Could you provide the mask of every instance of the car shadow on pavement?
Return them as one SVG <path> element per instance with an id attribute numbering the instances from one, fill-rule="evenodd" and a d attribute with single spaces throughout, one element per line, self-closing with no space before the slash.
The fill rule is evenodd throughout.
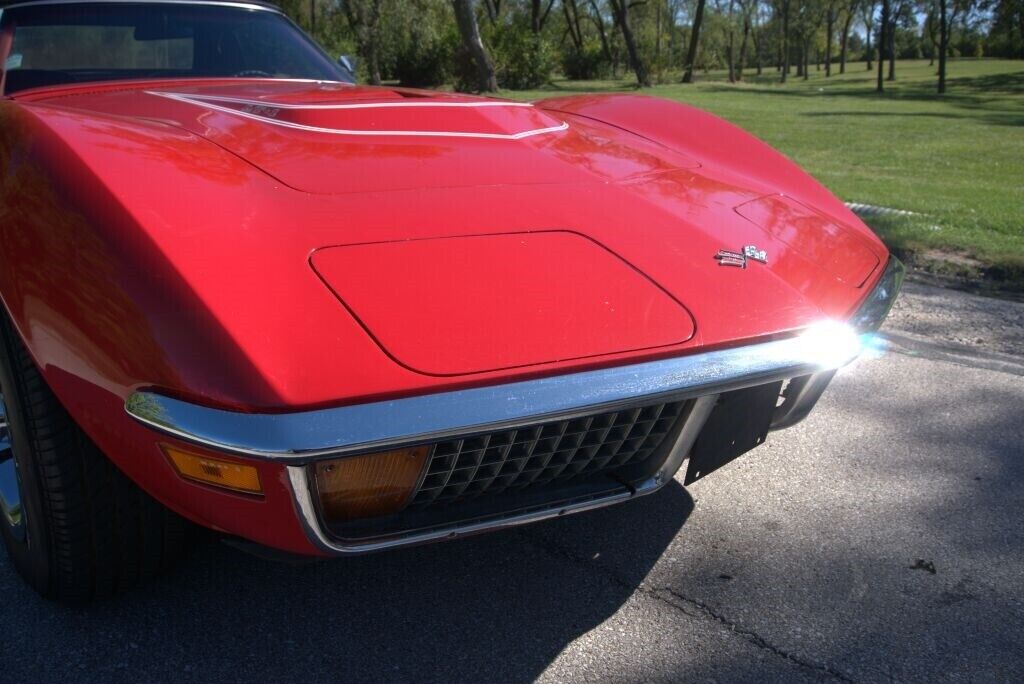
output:
<path id="1" fill-rule="evenodd" d="M 612 508 L 470 539 L 355 558 L 307 564 L 279 564 L 252 557 L 215 542 L 202 543 L 173 573 L 117 601 L 85 608 L 68 608 L 41 600 L 21 582 L 0 549 L 0 623 L 20 625 L 0 645 L 3 680 L 49 680 L 84 674 L 108 678 L 199 679 L 206 681 L 250 679 L 370 679 L 463 680 L 467 679 L 528 680 L 540 674 L 568 644 L 617 613 L 686 522 L 694 506 L 691 496 L 675 481 L 656 494 Z M 629 576 L 609 576 L 586 566 L 610 555 L 615 565 L 629 566 Z"/>

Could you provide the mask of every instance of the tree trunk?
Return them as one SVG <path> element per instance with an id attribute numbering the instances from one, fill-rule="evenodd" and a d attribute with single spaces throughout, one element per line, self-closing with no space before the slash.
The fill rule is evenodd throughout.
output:
<path id="1" fill-rule="evenodd" d="M 935 14 L 934 4 L 926 19 L 925 26 L 931 46 L 931 50 L 929 66 L 934 66 L 939 46 L 939 41 L 936 33 L 937 29 L 937 18 Z"/>
<path id="2" fill-rule="evenodd" d="M 849 32 L 853 17 L 852 11 L 845 16 L 842 32 L 840 50 L 840 74 L 845 74 L 847 55 Z"/>
<path id="3" fill-rule="evenodd" d="M 1024 40 L 1024 9 L 1018 13 L 1019 29 L 1020 34 L 1023 42 Z M 1021 57 L 1024 58 L 1024 47 L 1022 47 Z"/>
<path id="4" fill-rule="evenodd" d="M 745 66 L 748 40 L 751 30 L 750 18 L 748 14 L 744 14 L 744 26 L 738 59 L 735 71 L 737 81 L 742 81 L 743 77 L 743 70 Z"/>
<path id="5" fill-rule="evenodd" d="M 381 75 L 379 46 L 381 43 L 380 37 L 381 9 L 382 0 L 371 0 L 370 7 L 369 30 L 369 39 L 366 51 L 371 83 L 375 85 L 381 85 Z"/>
<path id="6" fill-rule="evenodd" d="M 584 40 L 579 18 L 579 9 L 576 0 L 563 0 L 562 6 L 566 22 L 567 30 L 571 38 L 574 50 L 578 54 L 582 54 L 584 47 Z"/>
<path id="7" fill-rule="evenodd" d="M 940 19 L 939 36 L 939 57 L 938 80 L 938 93 L 943 95 L 946 91 L 946 72 L 949 36 L 949 25 L 947 13 L 947 0 L 939 0 Z"/>
<path id="8" fill-rule="evenodd" d="M 484 5 L 490 22 L 493 26 L 497 21 L 499 13 L 499 9 L 493 0 L 484 0 Z"/>
<path id="9" fill-rule="evenodd" d="M 359 3 L 349 2 L 345 4 L 346 17 L 355 36 L 357 49 L 360 56 L 365 62 L 370 83 L 374 85 L 381 85 L 379 52 L 378 47 L 380 43 L 379 37 L 381 8 L 381 0 L 366 0 Z"/>
<path id="10" fill-rule="evenodd" d="M 684 74 L 682 81 L 684 83 L 693 83 L 694 64 L 697 58 L 698 51 L 699 37 L 705 6 L 705 0 L 697 0 L 697 4 L 695 14 L 693 26 L 691 32 L 690 40 Z"/>
<path id="11" fill-rule="evenodd" d="M 878 56 L 878 65 L 876 91 L 880 93 L 884 91 L 884 50 L 887 43 L 887 34 L 889 22 L 890 6 L 890 0 L 882 0 L 882 14 L 880 24 L 880 34 L 877 42 L 879 51 Z"/>
<path id="12" fill-rule="evenodd" d="M 726 48 L 726 54 L 728 81 L 730 83 L 735 83 L 735 69 L 734 54 L 735 38 L 734 15 L 734 8 L 735 0 L 730 0 L 728 11 L 726 18 L 728 25 Z"/>
<path id="13" fill-rule="evenodd" d="M 803 46 L 803 78 L 805 81 L 809 79 L 809 54 L 810 52 L 809 39 L 805 39 Z"/>
<path id="14" fill-rule="evenodd" d="M 761 28 L 756 21 L 759 17 L 756 13 L 752 24 L 751 37 L 753 42 L 756 73 L 760 77 L 762 74 L 762 56 L 763 36 L 761 33 Z M 754 11 L 759 12 L 759 7 L 755 4 Z"/>
<path id="15" fill-rule="evenodd" d="M 735 72 L 735 67 L 733 53 L 734 55 L 732 31 L 730 33 L 727 42 L 726 56 L 727 66 L 727 79 L 729 83 L 736 83 Z"/>
<path id="16" fill-rule="evenodd" d="M 776 69 L 777 73 L 781 73 L 783 71 L 784 55 L 784 46 L 783 39 L 781 36 L 780 39 L 777 43 L 777 50 Z"/>
<path id="17" fill-rule="evenodd" d="M 532 0 L 531 5 L 531 29 L 534 34 L 540 34 L 543 29 L 549 14 L 554 4 L 554 0 L 548 0 L 547 8 L 543 7 L 543 0 Z"/>
<path id="18" fill-rule="evenodd" d="M 639 52 L 629 20 L 629 0 L 610 0 L 625 43 L 630 61 L 640 87 L 648 87 L 652 85 L 648 72 Z"/>
<path id="19" fill-rule="evenodd" d="M 592 10 L 591 18 L 594 22 L 599 34 L 600 40 L 602 47 L 602 51 L 607 61 L 612 67 L 614 72 L 614 64 L 615 60 L 611 50 L 604 22 L 600 10 L 595 0 L 590 0 L 589 4 Z"/>
<path id="20" fill-rule="evenodd" d="M 380 69 L 380 64 L 378 46 L 378 41 L 371 38 L 367 43 L 363 51 L 366 59 L 369 79 L 370 83 L 377 86 L 381 85 L 382 81 Z"/>
<path id="21" fill-rule="evenodd" d="M 655 49 L 655 68 L 660 70 L 660 65 L 662 30 L 662 21 L 661 4 L 658 4 L 655 9 L 656 13 Z"/>
<path id="22" fill-rule="evenodd" d="M 865 9 L 864 16 L 864 21 L 866 30 L 865 37 L 865 53 L 866 69 L 871 72 L 872 69 L 873 48 L 871 43 L 873 32 L 873 23 L 872 19 L 874 11 L 874 3 Z"/>
<path id="23" fill-rule="evenodd" d="M 754 34 L 755 60 L 756 76 L 762 76 L 763 67 L 762 63 L 763 61 L 762 50 L 763 40 L 759 37 L 760 31 L 756 34 Z"/>
<path id="24" fill-rule="evenodd" d="M 831 76 L 832 51 L 835 16 L 834 10 L 830 7 L 828 10 L 826 24 L 826 43 L 825 66 L 825 74 L 826 78 Z"/>
<path id="25" fill-rule="evenodd" d="M 887 35 L 888 39 L 888 51 L 889 63 L 887 81 L 895 81 L 895 67 L 896 55 L 895 42 L 896 22 L 895 18 L 893 18 L 888 29 Z"/>
<path id="26" fill-rule="evenodd" d="M 493 92 L 498 91 L 494 66 L 482 42 L 476 17 L 473 0 L 453 0 L 453 4 L 465 58 L 470 61 L 475 77 L 474 88 L 481 92 Z"/>
<path id="27" fill-rule="evenodd" d="M 790 51 L 789 46 L 789 3 L 788 0 L 783 5 L 784 8 L 782 26 L 782 54 L 783 52 L 781 79 L 781 83 L 786 83 L 789 70 Z"/>
<path id="28" fill-rule="evenodd" d="M 562 3 L 562 11 L 565 15 L 565 29 L 572 40 L 572 47 L 579 55 L 583 50 L 583 34 L 580 30 L 580 19 L 579 8 L 575 4 L 575 0 L 564 0 Z"/>

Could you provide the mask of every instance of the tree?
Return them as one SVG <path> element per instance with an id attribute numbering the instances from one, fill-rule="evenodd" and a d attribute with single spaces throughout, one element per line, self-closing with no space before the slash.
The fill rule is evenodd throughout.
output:
<path id="1" fill-rule="evenodd" d="M 890 21 L 887 33 L 888 45 L 888 59 L 889 57 L 887 81 L 895 81 L 895 64 L 897 55 L 896 46 L 896 35 L 897 25 L 900 18 L 905 12 L 909 10 L 909 5 L 905 2 L 901 2 L 892 6 L 890 12 Z"/>
<path id="2" fill-rule="evenodd" d="M 831 76 L 832 51 L 834 32 L 839 10 L 839 0 L 828 0 L 825 11 L 826 15 L 826 43 L 825 72 L 826 78 Z"/>
<path id="3" fill-rule="evenodd" d="M 752 19 L 753 17 L 751 34 L 754 45 L 756 74 L 759 76 L 762 75 L 762 66 L 764 55 L 763 49 L 764 43 L 764 36 L 762 30 L 763 25 L 761 21 L 761 5 L 760 0 L 750 0 L 753 7 Z"/>
<path id="4" fill-rule="evenodd" d="M 583 53 L 585 46 L 585 41 L 580 16 L 580 10 L 576 0 L 563 0 L 562 5 L 566 26 L 566 32 L 570 38 L 574 50 L 578 56 Z"/>
<path id="5" fill-rule="evenodd" d="M 950 48 L 951 32 L 958 16 L 962 17 L 966 25 L 968 15 L 972 10 L 971 0 L 937 0 L 939 12 L 939 62 L 937 90 L 939 94 L 945 94 L 946 88 L 948 55 Z M 1024 37 L 1024 18 L 1022 18 L 1021 32 Z"/>
<path id="6" fill-rule="evenodd" d="M 688 49 L 686 62 L 684 68 L 683 83 L 693 83 L 694 79 L 693 73 L 696 60 L 700 33 L 705 7 L 705 0 L 697 0 L 696 8 Z"/>
<path id="7" fill-rule="evenodd" d="M 630 4 L 629 0 L 610 0 L 616 22 L 619 28 L 626 46 L 630 61 L 640 87 L 650 87 L 652 83 L 644 61 L 638 49 L 637 43 L 630 23 L 629 14 Z"/>
<path id="8" fill-rule="evenodd" d="M 879 24 L 878 53 L 878 65 L 876 91 L 880 93 L 884 92 L 884 52 L 885 48 L 888 44 L 888 34 L 890 18 L 890 0 L 882 0 L 882 10 Z"/>
<path id="9" fill-rule="evenodd" d="M 796 6 L 796 13 L 794 18 L 795 30 L 798 41 L 798 66 L 797 75 L 802 76 L 805 81 L 809 79 L 808 69 L 810 52 L 810 43 L 820 25 L 823 14 L 823 7 L 813 0 L 800 0 Z"/>
<path id="10" fill-rule="evenodd" d="M 982 0 L 983 8 L 991 21 L 986 39 L 986 53 L 1007 58 L 1024 58 L 1024 0 Z"/>
<path id="11" fill-rule="evenodd" d="M 727 69 L 727 78 L 730 83 L 736 83 L 735 54 L 735 10 L 736 0 L 730 0 L 722 5 L 727 7 L 723 13 L 722 6 L 716 7 L 718 14 L 724 14 L 726 29 L 726 44 L 725 48 Z"/>
<path id="12" fill-rule="evenodd" d="M 381 9 L 381 0 L 345 0 L 342 4 L 349 25 L 355 37 L 358 52 L 366 65 L 369 79 L 372 84 L 381 85 L 381 75 L 379 53 L 379 47 L 381 43 L 380 29 Z M 313 16 L 311 12 L 311 23 Z"/>
<path id="13" fill-rule="evenodd" d="M 850 30 L 857 8 L 862 0 L 850 0 L 845 8 L 840 45 L 840 74 L 845 74 L 847 58 Z"/>
<path id="14" fill-rule="evenodd" d="M 939 0 L 939 31 L 940 35 L 939 42 L 939 57 L 938 80 L 937 89 L 939 94 L 944 94 L 946 91 L 946 64 L 949 47 L 950 22 L 947 11 L 947 0 Z"/>
<path id="15" fill-rule="evenodd" d="M 866 69 L 871 72 L 872 68 L 874 50 L 871 43 L 873 33 L 874 21 L 877 5 L 876 0 L 867 0 L 861 4 L 863 22 L 866 28 L 865 41 L 865 53 Z"/>
<path id="16" fill-rule="evenodd" d="M 594 24 L 599 36 L 603 53 L 606 60 L 612 67 L 613 72 L 617 73 L 617 68 L 615 56 L 612 51 L 603 13 L 598 5 L 596 0 L 589 0 L 588 4 L 590 9 L 589 17 Z"/>
<path id="17" fill-rule="evenodd" d="M 784 84 L 787 80 L 790 66 L 790 14 L 791 0 L 776 0 L 776 15 L 782 17 L 779 23 L 781 35 L 779 42 L 780 49 L 779 62 L 781 69 L 781 75 L 780 82 Z"/>
<path id="18" fill-rule="evenodd" d="M 492 25 L 497 23 L 498 20 L 501 15 L 501 0 L 482 0 L 489 20 Z"/>
<path id="19" fill-rule="evenodd" d="M 598 78 L 609 72 L 620 75 L 626 64 L 640 86 L 650 85 L 672 63 L 682 68 L 684 83 L 696 80 L 698 70 L 723 69 L 731 82 L 740 82 L 757 67 L 775 66 L 783 83 L 794 74 L 808 80 L 812 60 L 827 78 L 846 71 L 847 61 L 860 58 L 862 49 L 870 76 L 876 55 L 881 57 L 883 81 L 895 78 L 895 59 L 916 54 L 943 55 L 939 87 L 948 87 L 946 72 L 951 54 L 1024 56 L 1024 0 L 885 0 L 839 0 L 450 0 L 278 0 L 285 11 L 306 29 L 316 28 L 315 39 L 335 53 L 358 52 L 362 76 L 372 82 L 397 81 L 405 85 L 431 87 L 454 82 L 459 89 L 490 90 L 495 82 L 503 88 L 528 89 L 546 81 L 559 59 L 563 75 L 576 79 Z"/>
<path id="20" fill-rule="evenodd" d="M 735 69 L 735 81 L 743 81 L 743 70 L 747 60 L 747 54 L 748 40 L 750 39 L 752 31 L 752 15 L 755 10 L 757 0 L 736 0 L 741 7 L 742 27 L 742 36 L 738 59 Z"/>
<path id="21" fill-rule="evenodd" d="M 483 44 L 480 34 L 473 0 L 452 0 L 462 45 L 462 58 L 467 64 L 467 73 L 473 74 L 474 78 L 473 88 L 480 92 L 494 92 L 498 89 L 494 66 Z"/>
<path id="22" fill-rule="evenodd" d="M 546 7 L 544 7 L 543 0 L 531 0 L 531 29 L 534 34 L 540 34 L 552 9 L 555 0 L 548 0 Z"/>

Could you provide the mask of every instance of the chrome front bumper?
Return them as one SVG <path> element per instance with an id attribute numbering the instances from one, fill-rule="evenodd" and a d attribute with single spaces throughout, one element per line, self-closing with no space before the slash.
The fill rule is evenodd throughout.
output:
<path id="1" fill-rule="evenodd" d="M 721 393 L 786 380 L 792 381 L 772 421 L 772 430 L 793 425 L 809 413 L 838 369 L 854 359 L 887 316 L 902 284 L 904 270 L 900 261 L 891 258 L 880 281 L 848 323 L 828 322 L 790 338 L 669 359 L 539 379 L 352 406 L 282 414 L 246 414 L 198 406 L 149 392 L 134 393 L 125 404 L 129 416 L 158 431 L 216 451 L 253 459 L 285 463 L 295 501 L 310 540 L 323 551 L 335 554 L 358 553 L 475 533 L 599 507 L 655 491 L 671 480 L 686 458 Z M 631 491 L 605 498 L 464 524 L 456 527 L 415 532 L 373 541 L 346 543 L 330 537 L 321 523 L 310 485 L 308 465 L 315 461 L 438 441 L 456 436 L 494 431 L 549 420 L 560 420 L 656 402 L 694 399 L 694 403 L 658 473 Z"/>

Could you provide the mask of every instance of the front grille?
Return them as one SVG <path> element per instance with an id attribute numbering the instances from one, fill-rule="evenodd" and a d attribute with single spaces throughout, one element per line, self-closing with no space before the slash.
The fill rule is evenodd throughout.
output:
<path id="1" fill-rule="evenodd" d="M 437 443 L 432 451 L 426 474 L 408 507 L 414 509 L 467 500 L 484 495 L 489 495 L 616 470 L 645 461 L 656 452 L 684 412 L 686 402 L 672 402 L 523 427 Z"/>

